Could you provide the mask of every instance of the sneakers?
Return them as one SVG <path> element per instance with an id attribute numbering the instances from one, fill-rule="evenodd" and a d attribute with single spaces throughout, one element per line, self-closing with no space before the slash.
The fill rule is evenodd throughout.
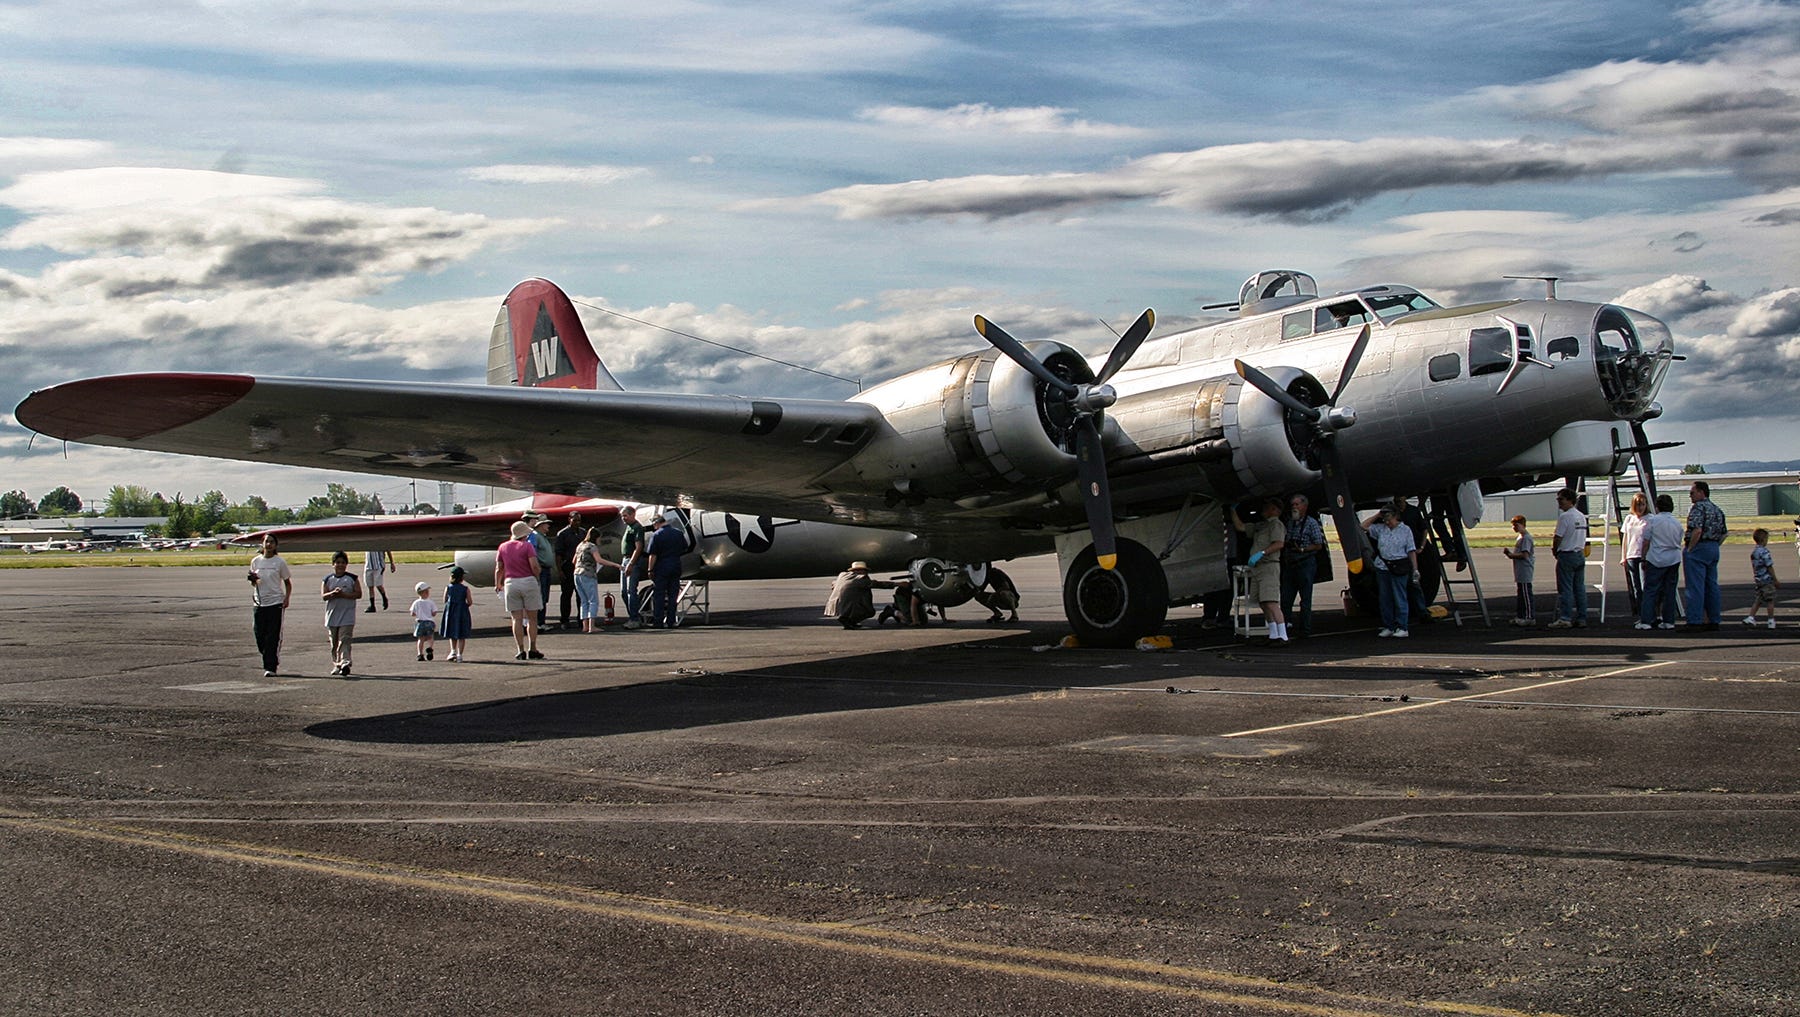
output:
<path id="1" fill-rule="evenodd" d="M 1559 618 L 1551 623 L 1546 628 L 1553 629 L 1569 629 L 1574 627 L 1572 622 L 1566 619 Z"/>
<path id="2" fill-rule="evenodd" d="M 276 672 L 272 670 L 266 669 L 263 673 L 263 677 L 267 678 L 271 678 L 276 676 Z"/>
<path id="3" fill-rule="evenodd" d="M 534 649 L 527 651 L 526 656 L 528 659 L 539 660 L 545 659 L 545 655 L 539 651 Z"/>
<path id="4" fill-rule="evenodd" d="M 434 647 L 427 647 L 425 654 L 425 659 L 430 660 L 434 659 Z"/>
<path id="5" fill-rule="evenodd" d="M 374 613 L 376 609 L 372 601 L 364 611 L 364 613 Z"/>
<path id="6" fill-rule="evenodd" d="M 624 623 L 622 627 L 627 630 L 635 630 L 641 628 L 642 626 L 641 622 L 634 620 L 629 620 Z"/>
<path id="7" fill-rule="evenodd" d="M 1635 623 L 1633 627 L 1637 630 L 1650 630 L 1653 628 L 1652 624 L 1641 621 Z"/>
<path id="8" fill-rule="evenodd" d="M 1393 632 L 1393 638 L 1409 638 L 1409 631 L 1405 629 L 1398 629 Z"/>
<path id="9" fill-rule="evenodd" d="M 1678 627 L 1675 623 L 1669 622 L 1660 622 L 1655 626 L 1659 630 L 1674 630 Z"/>
<path id="10" fill-rule="evenodd" d="M 1534 619 L 1516 617 L 1511 620 L 1511 624 L 1516 627 L 1531 627 L 1535 625 Z"/>
<path id="11" fill-rule="evenodd" d="M 1767 623 L 1767 628 L 1772 630 L 1777 628 L 1776 622 L 1772 617 Z"/>
<path id="12" fill-rule="evenodd" d="M 1748 616 L 1742 619 L 1742 624 L 1746 626 L 1756 626 L 1758 623 L 1757 619 L 1753 616 Z"/>
<path id="13" fill-rule="evenodd" d="M 1381 638 L 1386 638 L 1394 636 L 1395 630 L 1388 628 L 1383 628 L 1378 631 L 1377 636 Z"/>
<path id="14" fill-rule="evenodd" d="M 427 659 L 425 653 L 421 653 L 417 655 L 417 660 L 421 662 L 425 661 Z"/>

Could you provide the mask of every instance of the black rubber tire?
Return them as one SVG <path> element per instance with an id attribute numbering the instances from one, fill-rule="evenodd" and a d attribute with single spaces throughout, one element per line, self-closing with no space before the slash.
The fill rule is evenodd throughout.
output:
<path id="1" fill-rule="evenodd" d="M 1156 634 L 1165 621 L 1169 604 L 1167 578 L 1155 555 L 1138 542 L 1120 538 L 1117 543 L 1118 560 L 1113 570 L 1100 569 L 1093 545 L 1086 547 L 1074 560 L 1064 580 L 1063 597 L 1066 615 L 1080 644 L 1087 647 L 1119 648 L 1132 646 L 1140 637 Z"/>

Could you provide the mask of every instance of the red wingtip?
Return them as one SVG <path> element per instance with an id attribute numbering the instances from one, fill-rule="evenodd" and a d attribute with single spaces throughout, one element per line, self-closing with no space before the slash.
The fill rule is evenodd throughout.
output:
<path id="1" fill-rule="evenodd" d="M 166 373 L 113 376 L 75 381 L 34 392 L 16 408 L 18 422 L 40 433 L 67 440 L 84 441 L 99 434 L 133 441 L 203 419 L 237 402 L 255 386 L 253 377 L 237 375 Z"/>

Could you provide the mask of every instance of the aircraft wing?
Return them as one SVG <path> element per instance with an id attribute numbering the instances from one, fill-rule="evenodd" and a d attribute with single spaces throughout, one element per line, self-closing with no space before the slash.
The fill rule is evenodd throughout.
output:
<path id="1" fill-rule="evenodd" d="M 510 525 L 522 517 L 516 508 L 453 515 L 383 519 L 344 523 L 271 527 L 232 539 L 231 543 L 248 547 L 257 546 L 265 534 L 275 534 L 282 551 L 317 551 L 418 550 L 441 551 L 489 549 L 508 539 Z M 614 506 L 580 508 L 584 526 L 605 527 L 618 519 L 618 508 Z M 549 509 L 541 513 L 551 518 L 557 529 L 567 521 L 568 509 Z"/>
<path id="2" fill-rule="evenodd" d="M 875 407 L 858 402 L 703 395 L 169 373 L 110 376 L 76 381 L 33 392 L 15 410 L 19 423 L 47 435 L 84 443 L 249 461 L 482 484 L 542 492 L 597 494 L 667 504 L 702 502 L 804 518 L 828 518 L 827 494 L 814 480 L 853 455 L 887 424 Z"/>

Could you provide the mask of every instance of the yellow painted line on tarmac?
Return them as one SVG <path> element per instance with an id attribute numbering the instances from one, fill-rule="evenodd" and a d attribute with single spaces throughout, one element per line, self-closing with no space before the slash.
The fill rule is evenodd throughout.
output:
<path id="1" fill-rule="evenodd" d="M 804 947 L 894 962 L 918 964 L 1102 990 L 1189 999 L 1265 1014 L 1295 1014 L 1307 1017 L 1394 1017 L 1413 1014 L 1474 1015 L 1478 1017 L 1565 1017 L 1546 1011 L 1528 1011 L 1443 1000 L 1398 1000 L 1334 992 L 1321 988 L 1187 966 L 1064 951 L 977 943 L 849 923 L 800 921 L 673 900 L 466 872 L 415 867 L 90 821 L 0 816 L 0 826 L 175 853 L 211 861 L 258 865 L 315 875 L 623 921 L 662 925 L 789 946 Z"/>
<path id="2" fill-rule="evenodd" d="M 1367 720 L 1394 714 L 1476 700 L 1525 692 L 1595 679 L 1612 677 L 1632 672 L 1667 666 L 1674 661 L 1659 661 L 1592 675 L 1584 675 L 1512 688 L 1449 698 L 1441 698 L 1358 714 L 1352 714 L 1228 733 L 1219 737 L 1234 738 L 1267 734 L 1330 724 Z"/>

